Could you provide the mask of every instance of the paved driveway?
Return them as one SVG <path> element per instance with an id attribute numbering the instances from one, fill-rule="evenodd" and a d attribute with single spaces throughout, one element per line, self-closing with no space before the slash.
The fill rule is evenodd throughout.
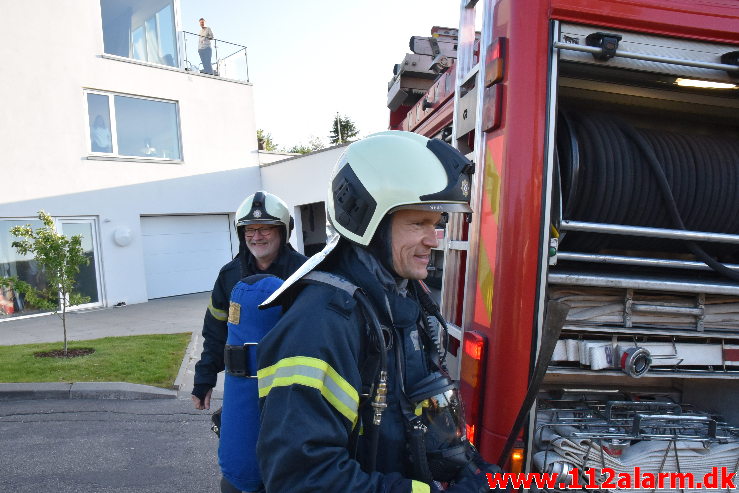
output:
<path id="1" fill-rule="evenodd" d="M 68 340 L 85 340 L 113 336 L 191 332 L 200 332 L 204 314 L 209 302 L 210 292 L 205 292 L 152 300 L 148 302 L 120 307 L 92 309 L 72 312 L 67 314 L 67 326 Z M 10 345 L 49 342 L 58 342 L 63 340 L 63 331 L 61 319 L 53 314 L 21 319 L 9 319 L 0 322 L 0 345 Z"/>

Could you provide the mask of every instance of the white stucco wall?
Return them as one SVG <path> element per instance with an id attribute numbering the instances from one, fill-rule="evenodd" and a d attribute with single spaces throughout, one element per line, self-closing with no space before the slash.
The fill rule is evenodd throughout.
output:
<path id="1" fill-rule="evenodd" d="M 292 158 L 261 166 L 261 178 L 264 189 L 282 198 L 291 209 L 295 222 L 295 231 L 302 231 L 301 216 L 298 208 L 302 205 L 318 202 L 325 202 L 331 173 L 335 164 L 345 149 L 346 145 L 342 145 L 305 155 Z M 298 235 L 293 235 L 291 242 L 294 246 L 302 251 L 302 238 Z"/>
<path id="2" fill-rule="evenodd" d="M 105 303 L 111 305 L 121 301 L 133 303 L 147 300 L 140 233 L 140 215 L 232 213 L 245 196 L 261 188 L 251 85 L 103 57 L 103 40 L 99 0 L 79 0 L 72 2 L 51 2 L 44 0 L 30 0 L 5 4 L 4 16 L 21 21 L 6 24 L 5 35 L 14 42 L 4 43 L 1 49 L 8 63 L 0 73 L 0 90 L 4 96 L 0 124 L 3 140 L 3 178 L 0 182 L 0 218 L 33 217 L 40 208 L 55 216 L 81 216 L 97 218 Z M 109 161 L 89 158 L 87 113 L 85 89 L 164 99 L 178 102 L 182 159 L 180 163 Z M 113 243 L 113 232 L 119 228 L 130 228 L 134 242 L 123 248 Z"/>
<path id="3" fill-rule="evenodd" d="M 263 165 L 291 158 L 291 157 L 300 156 L 299 154 L 282 152 L 264 151 L 259 151 L 258 154 L 259 164 Z"/>

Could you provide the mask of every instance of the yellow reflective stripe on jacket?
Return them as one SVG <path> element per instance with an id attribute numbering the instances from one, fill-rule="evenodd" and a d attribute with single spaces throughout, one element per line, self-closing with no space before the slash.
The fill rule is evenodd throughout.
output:
<path id="1" fill-rule="evenodd" d="M 426 399 L 417 404 L 416 408 L 414 410 L 414 414 L 417 416 L 421 416 L 423 408 L 427 408 L 430 406 L 429 399 Z"/>
<path id="2" fill-rule="evenodd" d="M 214 307 L 212 303 L 212 297 L 211 300 L 208 306 L 208 309 L 212 316 L 216 319 L 220 321 L 226 321 L 228 317 L 228 313 L 226 310 L 222 310 Z"/>
<path id="3" fill-rule="evenodd" d="M 359 399 L 358 392 L 327 363 L 317 358 L 296 356 L 283 359 L 271 366 L 258 370 L 259 398 L 266 397 L 272 388 L 290 386 L 295 384 L 314 388 L 320 391 L 322 395 L 335 409 L 349 420 L 353 426 L 357 424 Z"/>
<path id="4" fill-rule="evenodd" d="M 412 483 L 412 488 L 411 493 L 430 493 L 430 487 L 428 484 L 413 480 Z"/>

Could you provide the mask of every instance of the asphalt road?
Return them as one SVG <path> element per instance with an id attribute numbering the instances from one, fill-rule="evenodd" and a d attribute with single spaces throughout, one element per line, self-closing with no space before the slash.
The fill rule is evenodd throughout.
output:
<path id="1" fill-rule="evenodd" d="M 218 439 L 210 430 L 209 412 L 195 410 L 189 398 L 144 400 L 33 400 L 0 402 L 0 491 L 11 493 L 93 493 L 124 492 L 128 493 L 217 492 L 220 478 L 217 457 Z M 214 409 L 220 406 L 220 401 L 214 401 Z"/>

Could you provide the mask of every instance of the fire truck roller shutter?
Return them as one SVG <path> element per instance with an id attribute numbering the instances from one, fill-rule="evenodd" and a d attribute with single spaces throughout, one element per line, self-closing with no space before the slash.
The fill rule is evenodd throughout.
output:
<path id="1" fill-rule="evenodd" d="M 559 116 L 557 146 L 564 219 L 590 222 L 734 234 L 739 234 L 739 140 L 720 136 L 680 133 L 650 128 L 639 128 L 611 114 L 579 111 L 562 111 Z M 700 246 L 692 242 L 627 236 L 587 235 L 569 232 L 562 241 L 568 250 L 595 252 L 605 249 L 656 250 L 680 253 L 691 253 L 723 275 L 739 281 L 739 276 L 715 260 L 714 255 L 725 261 L 736 261 L 739 251 L 736 245 L 722 245 Z"/>

